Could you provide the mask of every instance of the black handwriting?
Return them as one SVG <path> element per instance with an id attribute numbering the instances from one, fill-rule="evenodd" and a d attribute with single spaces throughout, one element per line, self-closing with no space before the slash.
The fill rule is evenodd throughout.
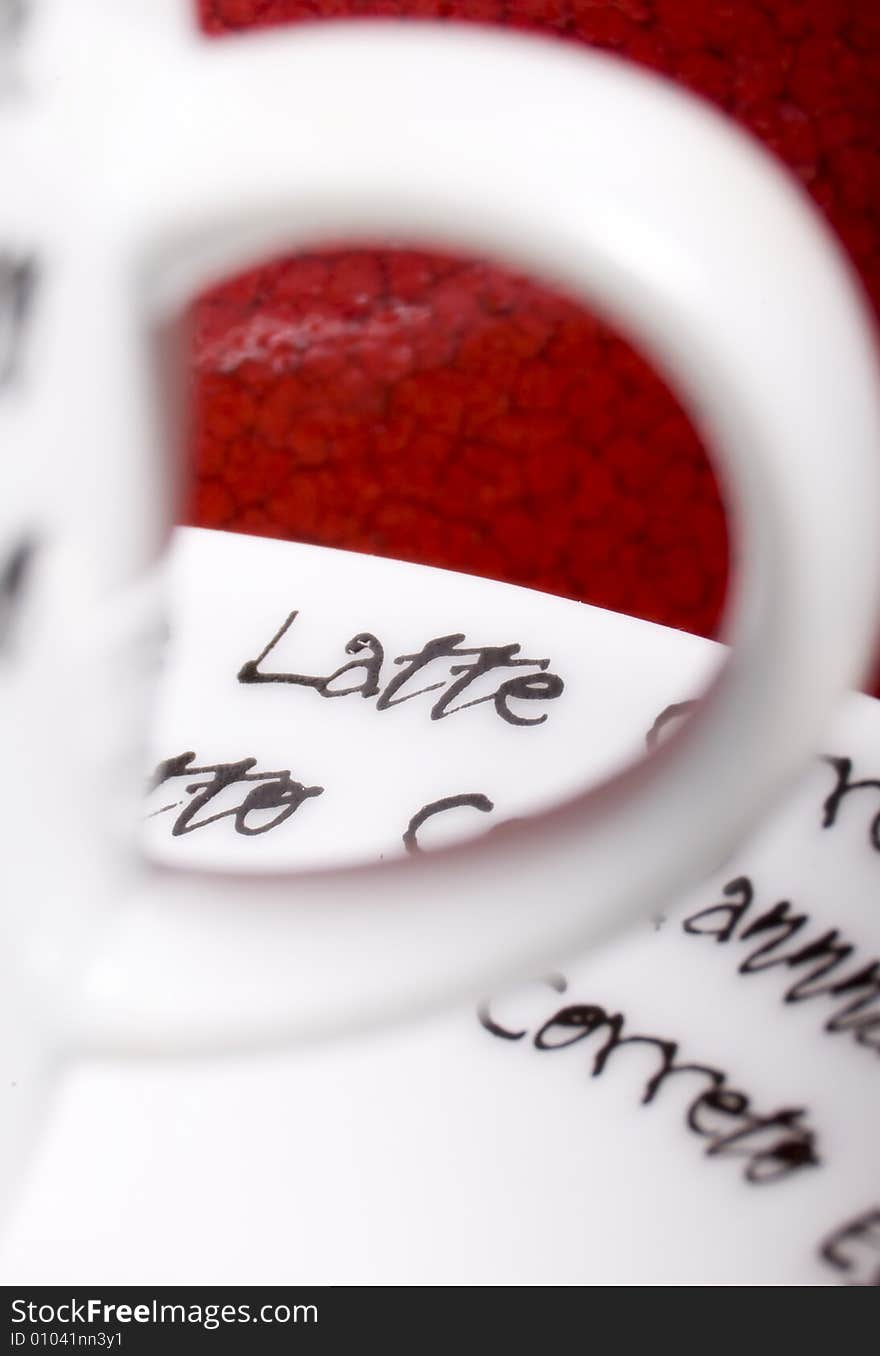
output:
<path id="1" fill-rule="evenodd" d="M 740 975 L 752 974 L 780 966 L 799 974 L 783 995 L 785 1003 L 796 1003 L 823 996 L 845 1000 L 824 1023 L 825 1032 L 849 1034 L 856 1043 L 880 1054 L 880 959 L 863 962 L 855 956 L 855 945 L 842 939 L 836 927 L 804 940 L 799 934 L 813 925 L 808 914 L 794 912 L 790 900 L 777 901 L 754 918 L 752 907 L 756 892 L 749 876 L 739 876 L 722 887 L 724 899 L 696 912 L 684 920 L 682 927 L 687 934 L 710 937 L 722 945 L 734 939 L 754 944 L 738 968 Z M 786 950 L 786 946 L 796 935 L 798 944 Z M 852 958 L 854 967 L 841 974 Z"/>
<path id="2" fill-rule="evenodd" d="M 460 807 L 470 807 L 486 813 L 493 812 L 494 803 L 481 793 L 462 793 L 429 803 L 413 815 L 403 836 L 403 842 L 409 854 L 417 854 L 423 851 L 418 842 L 417 832 L 427 820 L 437 814 Z"/>
<path id="3" fill-rule="evenodd" d="M 30 569 L 36 550 L 36 544 L 31 538 L 22 537 L 8 550 L 0 565 L 0 651 L 5 650 L 9 642 L 15 618 L 24 593 Z"/>
<path id="4" fill-rule="evenodd" d="M 0 252 L 0 389 L 12 382 L 16 374 L 21 342 L 35 287 L 37 274 L 36 262 L 33 257 L 16 255 L 8 252 Z"/>
<path id="5" fill-rule="evenodd" d="M 205 776 L 209 780 L 189 783 L 184 790 L 190 799 L 173 823 L 172 835 L 176 837 L 189 833 L 226 818 L 233 818 L 235 832 L 247 836 L 258 836 L 273 829 L 293 815 L 306 800 L 322 795 L 324 788 L 319 786 L 306 786 L 292 779 L 289 770 L 261 772 L 251 772 L 258 760 L 251 757 L 236 762 L 194 766 L 195 752 L 189 751 L 159 763 L 151 783 L 151 790 L 177 777 Z M 210 815 L 200 820 L 195 818 L 205 807 L 225 790 L 240 783 L 251 783 L 250 788 L 238 804 Z M 254 825 L 248 822 L 248 816 L 267 811 L 278 811 L 267 821 Z M 155 811 L 156 815 L 178 808 L 182 802 L 173 802 Z"/>
<path id="6" fill-rule="evenodd" d="M 858 1286 L 880 1286 L 880 1207 L 874 1207 L 847 1221 L 826 1238 L 820 1246 L 820 1257 L 828 1264 L 846 1275 L 848 1284 Z"/>
<path id="7" fill-rule="evenodd" d="M 542 1052 L 566 1049 L 598 1035 L 602 1045 L 592 1051 L 592 1077 L 601 1077 L 613 1056 L 625 1046 L 646 1046 L 656 1054 L 660 1064 L 644 1085 L 641 1103 L 652 1104 L 664 1083 L 680 1075 L 695 1075 L 704 1085 L 690 1101 L 684 1118 L 687 1130 L 707 1140 L 706 1155 L 745 1158 L 744 1178 L 753 1185 L 777 1182 L 805 1168 L 820 1164 L 815 1151 L 815 1132 L 805 1124 L 806 1109 L 785 1107 L 764 1115 L 753 1110 L 748 1095 L 728 1085 L 728 1075 L 712 1065 L 678 1061 L 679 1042 L 657 1036 L 625 1033 L 626 1017 L 621 1013 L 611 1013 L 597 1004 L 578 1002 L 556 1009 L 533 1034 L 532 1047 Z M 529 1034 L 526 1027 L 506 1027 L 492 1014 L 486 1002 L 478 1010 L 479 1021 L 494 1037 L 517 1042 Z M 555 974 L 544 981 L 558 993 L 566 992 L 567 980 Z"/>
<path id="8" fill-rule="evenodd" d="M 320 676 L 291 672 L 265 672 L 260 666 L 298 618 L 298 611 L 292 611 L 256 658 L 243 663 L 237 679 L 244 684 L 279 683 L 310 688 L 326 699 L 359 694 L 365 698 L 377 697 L 376 710 L 384 711 L 425 694 L 446 689 L 431 705 L 430 718 L 435 721 L 490 701 L 497 715 L 511 726 L 535 726 L 547 721 L 547 712 L 531 718 L 516 713 L 508 704 L 513 701 L 548 701 L 559 697 L 565 688 L 560 676 L 547 671 L 550 660 L 519 657 L 521 646 L 517 643 L 498 646 L 464 647 L 465 633 L 453 633 L 428 640 L 418 652 L 398 656 L 391 662 L 402 667 L 382 689 L 382 668 L 385 658 L 384 647 L 372 632 L 360 632 L 347 642 L 344 652 L 352 658 L 329 675 Z M 539 671 L 506 678 L 489 694 L 453 704 L 479 678 L 488 673 L 518 667 L 529 667 Z M 435 661 L 465 658 L 473 662 L 451 664 L 448 668 L 449 685 L 446 679 L 421 686 L 414 691 L 403 692 L 409 681 Z M 359 681 L 351 681 L 358 669 L 362 675 Z"/>
<path id="9" fill-rule="evenodd" d="M 843 800 L 854 792 L 862 790 L 872 790 L 880 792 L 880 780 L 870 778 L 852 780 L 853 761 L 847 757 L 826 755 L 822 760 L 834 769 L 836 776 L 836 784 L 823 803 L 822 828 L 829 828 L 835 826 Z M 880 807 L 869 823 L 869 844 L 880 853 Z"/>

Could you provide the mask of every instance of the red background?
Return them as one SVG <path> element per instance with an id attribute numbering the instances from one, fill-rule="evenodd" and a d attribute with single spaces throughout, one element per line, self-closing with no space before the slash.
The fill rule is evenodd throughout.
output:
<path id="1" fill-rule="evenodd" d="M 194 474 L 186 521 L 390 555 L 508 579 L 711 635 L 723 602 L 728 566 L 724 513 L 705 454 L 672 395 L 632 349 L 572 301 L 483 262 L 361 246 L 274 261 L 201 297 L 193 309 Z M 622 54 L 671 77 L 728 111 L 788 165 L 833 224 L 861 275 L 876 309 L 880 304 L 880 156 L 880 8 L 870 0 L 784 0 L 780 3 L 663 0 L 199 0 L 199 19 L 208 34 L 232 34 L 244 28 L 342 16 L 399 15 L 486 21 L 547 32 Z"/>

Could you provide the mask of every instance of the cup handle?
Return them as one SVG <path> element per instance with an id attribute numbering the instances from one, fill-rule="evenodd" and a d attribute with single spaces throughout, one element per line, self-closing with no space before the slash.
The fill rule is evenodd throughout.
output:
<path id="1" fill-rule="evenodd" d="M 79 1045 L 127 1052 L 262 1046 L 388 1016 L 535 972 L 633 920 L 711 871 L 757 822 L 814 751 L 833 703 L 865 669 L 877 614 L 880 415 L 871 330 L 861 298 L 837 246 L 799 191 L 753 142 L 697 100 L 613 58 L 529 37 L 432 25 L 343 24 L 228 42 L 184 55 L 164 73 L 161 100 L 145 101 L 121 131 L 133 170 L 105 188 L 103 246 L 105 290 L 104 340 L 113 324 L 119 382 L 99 381 L 104 405 L 95 456 L 116 475 L 112 524 L 98 523 L 93 504 L 78 507 L 70 520 L 101 584 L 121 589 L 154 557 L 165 508 L 145 530 L 142 505 L 169 503 L 154 423 L 157 339 L 196 290 L 231 268 L 326 238 L 396 239 L 489 254 L 568 287 L 641 345 L 678 391 L 716 454 L 736 523 L 738 573 L 728 633 L 734 652 L 695 716 L 658 751 L 595 790 L 484 840 L 395 864 L 248 881 L 142 870 L 124 905 L 103 917 L 58 1014 Z"/>

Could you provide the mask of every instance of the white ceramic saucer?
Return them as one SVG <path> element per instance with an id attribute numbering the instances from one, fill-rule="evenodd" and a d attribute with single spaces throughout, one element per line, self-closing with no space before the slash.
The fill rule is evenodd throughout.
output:
<path id="1" fill-rule="evenodd" d="M 409 1025 L 283 1055 L 158 1063 L 82 1062 L 70 1075 L 0 1259 L 6 1283 L 719 1284 L 878 1284 L 880 1221 L 875 1145 L 880 1115 L 880 982 L 870 965 L 880 954 L 880 840 L 872 837 L 880 796 L 880 707 L 855 695 L 842 706 L 819 758 L 784 807 L 714 880 L 615 943 L 519 990 Z M 501 583 L 316 548 L 189 530 L 178 533 L 173 555 L 175 610 L 153 747 L 154 784 L 145 806 L 145 850 L 176 867 L 275 871 L 417 851 L 525 814 L 618 767 L 670 726 L 720 661 L 721 648 L 691 636 Z"/>

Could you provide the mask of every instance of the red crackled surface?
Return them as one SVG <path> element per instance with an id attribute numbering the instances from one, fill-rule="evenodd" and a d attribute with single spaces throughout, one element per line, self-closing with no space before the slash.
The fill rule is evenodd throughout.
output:
<path id="1" fill-rule="evenodd" d="M 712 635 L 724 597 L 728 553 L 723 510 L 705 453 L 670 392 L 629 347 L 571 300 L 483 262 L 361 246 L 276 261 L 217 288 L 194 307 L 194 482 L 185 518 L 190 522 L 393 555 L 524 583 Z M 863 0 L 691 3 L 687 0 L 506 0 L 200 0 L 200 19 L 208 34 L 331 16 L 403 15 L 481 20 L 554 33 L 628 56 L 708 97 L 752 130 L 791 168 L 835 226 L 876 305 L 880 304 L 880 158 L 880 7 Z"/>

